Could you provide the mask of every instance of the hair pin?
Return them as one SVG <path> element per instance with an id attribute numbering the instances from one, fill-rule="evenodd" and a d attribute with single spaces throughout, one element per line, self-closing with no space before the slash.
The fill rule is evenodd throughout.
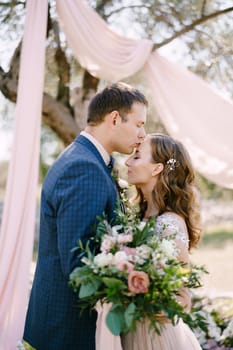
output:
<path id="1" fill-rule="evenodd" d="M 179 165 L 179 162 L 174 158 L 170 158 L 166 163 L 168 166 L 170 171 L 174 171 L 176 167 L 180 166 Z"/>

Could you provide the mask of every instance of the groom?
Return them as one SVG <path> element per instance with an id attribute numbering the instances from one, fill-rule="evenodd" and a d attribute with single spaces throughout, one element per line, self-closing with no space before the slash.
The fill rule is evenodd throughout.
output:
<path id="1" fill-rule="evenodd" d="M 81 263 L 72 248 L 76 246 L 79 239 L 85 243 L 90 237 L 96 235 L 92 228 L 97 216 L 102 216 L 104 212 L 110 220 L 114 215 L 117 197 L 115 184 L 111 176 L 111 153 L 115 151 L 129 155 L 145 136 L 144 125 L 146 121 L 147 102 L 143 94 L 130 86 L 123 83 L 118 83 L 109 86 L 94 96 L 89 105 L 87 125 L 85 129 L 60 156 L 47 174 L 42 188 L 41 203 L 40 232 L 38 260 L 28 308 L 24 332 L 24 339 L 38 350 L 95 350 L 95 344 L 96 312 L 85 311 L 81 316 L 77 303 L 77 297 L 68 285 L 69 275 L 73 269 Z"/>

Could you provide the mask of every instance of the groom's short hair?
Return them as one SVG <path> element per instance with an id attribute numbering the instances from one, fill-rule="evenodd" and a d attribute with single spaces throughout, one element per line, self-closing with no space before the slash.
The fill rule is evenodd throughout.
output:
<path id="1" fill-rule="evenodd" d="M 127 84 L 122 82 L 117 83 L 113 84 L 106 87 L 101 91 L 96 94 L 92 99 L 89 105 L 88 110 L 88 116 L 87 121 L 89 125 L 96 125 L 104 121 L 105 116 L 113 111 L 118 111 L 123 121 L 128 120 L 125 114 L 129 113 L 134 102 L 144 104 L 147 108 L 148 102 L 144 95 L 138 90 Z"/>

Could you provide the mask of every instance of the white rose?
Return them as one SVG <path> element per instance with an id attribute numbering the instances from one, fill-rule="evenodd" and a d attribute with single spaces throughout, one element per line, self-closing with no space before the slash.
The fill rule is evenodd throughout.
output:
<path id="1" fill-rule="evenodd" d="M 122 229 L 122 225 L 116 225 L 112 227 L 112 236 L 118 236 L 119 233 L 117 232 Z"/>
<path id="2" fill-rule="evenodd" d="M 171 258 L 171 259 L 176 257 L 177 253 L 175 242 L 170 240 L 164 239 L 163 239 L 160 246 L 163 253 L 169 258 Z"/>
<path id="3" fill-rule="evenodd" d="M 152 251 L 152 249 L 148 246 L 144 244 L 136 248 L 136 253 L 139 257 L 144 259 L 148 259 Z"/>
<path id="4" fill-rule="evenodd" d="M 123 262 L 128 261 L 128 257 L 126 253 L 124 251 L 120 251 L 116 253 L 113 257 L 113 262 L 111 262 L 115 265 L 117 265 Z"/>
<path id="5" fill-rule="evenodd" d="M 113 255 L 112 253 L 104 254 L 106 253 L 101 253 L 97 255 L 94 258 L 94 265 L 95 263 L 98 267 L 102 267 L 110 265 L 112 263 Z"/>

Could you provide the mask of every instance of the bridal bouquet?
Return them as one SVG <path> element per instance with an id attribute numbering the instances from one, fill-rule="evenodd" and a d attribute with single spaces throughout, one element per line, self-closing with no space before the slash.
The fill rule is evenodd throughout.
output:
<path id="1" fill-rule="evenodd" d="M 81 307 L 94 308 L 97 302 L 110 303 L 111 307 L 106 318 L 106 323 L 111 332 L 115 335 L 126 333 L 135 329 L 137 321 L 149 320 L 151 325 L 157 333 L 160 333 L 161 318 L 166 317 L 174 324 L 181 318 L 193 328 L 200 325 L 201 319 L 197 320 L 185 312 L 177 300 L 180 290 L 185 287 L 196 288 L 201 286 L 200 273 L 205 269 L 197 266 L 186 266 L 176 260 L 177 252 L 174 237 L 161 238 L 156 235 L 154 218 L 143 223 L 134 215 L 119 213 L 117 225 L 111 226 L 104 218 L 100 219 L 96 232 L 95 243 L 88 241 L 84 248 L 81 242 L 77 248 L 82 256 L 83 266 L 75 268 L 70 276 L 70 284 L 78 294 Z M 95 250 L 90 249 L 90 246 L 96 246 Z"/>

